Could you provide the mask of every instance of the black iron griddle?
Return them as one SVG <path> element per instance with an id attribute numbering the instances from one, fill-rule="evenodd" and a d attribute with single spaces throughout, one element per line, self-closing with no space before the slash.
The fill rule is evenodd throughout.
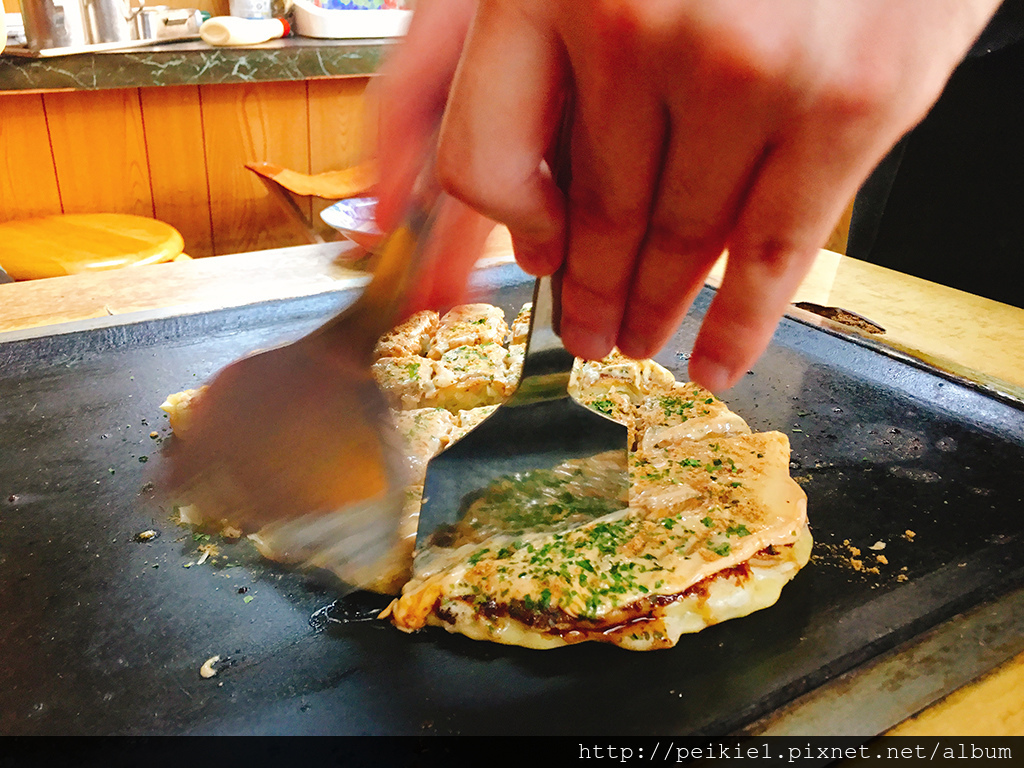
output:
<path id="1" fill-rule="evenodd" d="M 170 433 L 158 407 L 167 394 L 196 385 L 245 351 L 303 334 L 354 297 L 351 291 L 186 316 L 115 324 L 0 343 L 0 734 L 324 733 L 329 734 L 725 734 L 982 601 L 993 599 L 1024 584 L 1024 413 L 1019 405 L 794 320 L 784 320 L 767 355 L 725 398 L 757 430 L 780 429 L 793 441 L 793 470 L 808 494 L 817 555 L 770 609 L 685 637 L 671 650 L 640 654 L 594 643 L 542 652 L 472 641 L 437 629 L 409 636 L 379 621 L 337 623 L 330 620 L 387 602 L 366 595 L 324 611 L 336 598 L 327 586 L 260 561 L 248 543 L 222 547 L 223 556 L 198 566 L 197 540 L 152 499 L 144 484 L 159 454 L 158 442 Z M 533 283 L 512 266 L 481 272 L 484 294 L 511 314 L 528 298 Z M 658 361 L 685 376 L 685 356 L 711 293 L 707 290 Z M 888 563 L 875 574 L 851 568 L 844 540 L 861 549 L 864 567 L 876 564 L 869 546 L 881 540 Z M 217 677 L 200 678 L 201 663 L 215 655 L 223 657 Z M 161 534 L 147 543 L 133 538 L 148 528 Z"/>

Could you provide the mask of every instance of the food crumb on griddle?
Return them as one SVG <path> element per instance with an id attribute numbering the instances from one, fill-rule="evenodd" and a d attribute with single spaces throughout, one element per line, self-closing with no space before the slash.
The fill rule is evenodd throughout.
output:
<path id="1" fill-rule="evenodd" d="M 816 544 L 812 559 L 819 563 L 855 573 L 859 581 L 870 581 L 873 590 L 887 581 L 907 582 L 910 578 L 904 574 L 896 575 L 889 571 L 883 571 L 882 566 L 890 566 L 889 558 L 877 552 L 887 545 L 879 541 L 864 549 L 875 551 L 873 562 L 867 559 L 861 547 L 856 546 L 848 539 L 844 539 L 841 544 Z M 901 570 L 905 572 L 908 569 L 904 566 Z"/>
<path id="2" fill-rule="evenodd" d="M 182 525 L 196 525 L 201 524 L 202 520 L 195 505 L 183 505 L 175 507 L 178 517 L 176 523 Z"/>
<path id="3" fill-rule="evenodd" d="M 908 529 L 904 531 L 904 536 L 908 541 L 912 541 L 916 535 L 914 531 Z"/>
<path id="4" fill-rule="evenodd" d="M 202 565 L 211 557 L 217 556 L 219 553 L 219 549 L 217 545 L 213 543 L 199 545 L 198 550 L 202 555 L 196 563 L 198 565 Z"/>
<path id="5" fill-rule="evenodd" d="M 199 673 L 202 678 L 207 679 L 217 676 L 218 670 L 214 665 L 221 660 L 220 655 L 214 655 L 205 661 L 200 668 Z"/>

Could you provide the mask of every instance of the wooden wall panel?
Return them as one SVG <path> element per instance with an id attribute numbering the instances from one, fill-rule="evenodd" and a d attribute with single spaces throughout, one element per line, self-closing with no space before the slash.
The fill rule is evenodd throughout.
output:
<path id="1" fill-rule="evenodd" d="M 310 161 L 312 173 L 341 169 L 361 162 L 374 149 L 369 142 L 373 128 L 368 123 L 369 115 L 364 98 L 368 77 L 308 80 Z"/>
<path id="2" fill-rule="evenodd" d="M 263 249 L 301 243 L 303 239 L 297 236 L 295 228 L 254 175 L 243 166 L 246 162 L 267 161 L 302 172 L 309 170 L 308 123 L 305 82 L 282 82 L 253 85 L 213 85 L 200 87 L 213 228 L 214 252 L 221 254 Z M 299 201 L 308 217 L 309 202 Z"/>
<path id="3" fill-rule="evenodd" d="M 159 4 L 168 6 L 174 8 L 192 8 L 210 12 L 212 16 L 229 15 L 229 0 L 162 0 Z M 139 4 L 138 0 L 132 0 L 132 5 L 136 6 Z"/>
<path id="4" fill-rule="evenodd" d="M 369 78 L 314 79 L 307 82 L 309 123 L 310 172 L 315 173 L 346 168 L 359 163 L 374 153 L 376 125 L 373 112 L 364 97 Z M 318 214 L 332 202 L 313 198 L 312 203 L 312 221 L 322 236 L 329 239 L 335 235 L 334 231 L 322 222 Z"/>
<path id="5" fill-rule="evenodd" d="M 0 222 L 61 213 L 62 209 L 56 173 L 53 162 L 42 97 L 38 95 L 13 95 L 4 97 L 0 106 Z"/>
<path id="6" fill-rule="evenodd" d="M 213 255 L 213 242 L 201 106 L 198 85 L 140 89 L 140 94 L 155 217 L 176 227 L 184 236 L 186 253 L 194 257 Z"/>
<path id="7" fill-rule="evenodd" d="M 64 213 L 109 212 L 153 216 L 154 212 L 141 108 L 137 89 L 49 93 L 43 95 Z"/>
<path id="8" fill-rule="evenodd" d="M 164 0 L 161 4 L 176 8 L 194 8 L 209 11 L 213 15 L 227 15 L 229 11 L 229 0 Z M 21 12 L 19 0 L 3 0 L 2 4 L 6 12 L 13 13 Z M 138 6 L 138 0 L 134 0 L 131 4 L 134 8 Z"/>
<path id="9" fill-rule="evenodd" d="M 371 153 L 375 124 L 364 99 L 367 77 L 251 85 L 191 86 L 0 96 L 0 221 L 64 212 L 122 212 L 157 217 L 177 227 L 185 238 L 187 251 L 194 256 L 230 253 L 304 243 L 305 237 L 243 164 L 264 160 L 307 173 L 349 167 Z M 298 203 L 327 236 L 335 234 L 319 222 L 318 212 L 329 203 L 304 199 Z"/>

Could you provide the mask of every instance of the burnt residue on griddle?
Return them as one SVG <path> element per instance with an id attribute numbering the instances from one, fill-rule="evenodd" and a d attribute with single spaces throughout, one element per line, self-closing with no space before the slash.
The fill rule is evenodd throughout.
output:
<path id="1" fill-rule="evenodd" d="M 794 306 L 838 323 L 858 329 L 870 334 L 885 334 L 885 328 L 857 313 L 838 307 L 826 306 L 810 302 L 799 302 Z"/>
<path id="2" fill-rule="evenodd" d="M 317 632 L 339 628 L 347 624 L 374 621 L 391 601 L 392 597 L 364 591 L 355 591 L 319 609 L 312 614 L 309 620 L 310 626 Z"/>

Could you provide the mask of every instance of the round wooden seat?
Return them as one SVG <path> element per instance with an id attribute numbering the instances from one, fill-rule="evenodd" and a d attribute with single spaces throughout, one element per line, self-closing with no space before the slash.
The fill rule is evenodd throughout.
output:
<path id="1" fill-rule="evenodd" d="M 184 241 L 179 232 L 168 224 L 151 218 L 125 214 L 70 214 L 43 217 L 0 224 L 0 266 L 16 281 L 73 274 L 88 271 L 115 269 L 138 264 L 149 264 L 170 261 L 182 255 Z"/>

